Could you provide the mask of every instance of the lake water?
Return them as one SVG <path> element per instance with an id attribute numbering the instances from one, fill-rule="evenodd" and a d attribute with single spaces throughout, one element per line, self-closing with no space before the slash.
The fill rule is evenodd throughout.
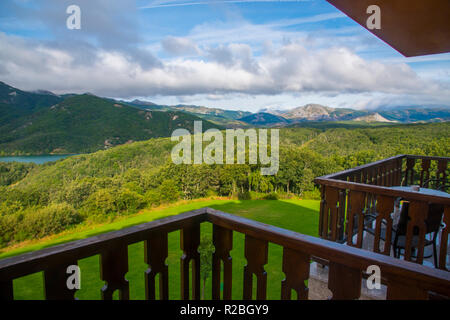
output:
<path id="1" fill-rule="evenodd" d="M 21 162 L 32 162 L 38 164 L 40 164 L 66 158 L 72 155 L 38 155 L 36 156 L 0 156 L 0 162 L 14 162 L 12 161 Z"/>

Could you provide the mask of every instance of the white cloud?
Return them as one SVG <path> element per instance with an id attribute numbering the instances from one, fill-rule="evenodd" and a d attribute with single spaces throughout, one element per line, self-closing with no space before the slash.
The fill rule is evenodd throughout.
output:
<path id="1" fill-rule="evenodd" d="M 448 103 L 450 99 L 450 88 L 444 84 L 421 78 L 405 63 L 388 64 L 365 60 L 344 46 L 325 49 L 308 49 L 300 43 L 294 42 L 273 46 L 264 54 L 256 56 L 248 44 L 234 43 L 226 46 L 210 47 L 204 49 L 204 55 L 193 58 L 180 57 L 164 60 L 157 66 L 145 68 L 122 52 L 99 49 L 95 52 L 94 62 L 90 64 L 74 64 L 75 58 L 72 52 L 27 42 L 20 38 L 0 33 L 0 65 L 2 72 L 0 80 L 23 89 L 45 89 L 57 92 L 90 92 L 104 96 L 126 98 L 137 96 L 189 96 L 204 95 L 205 99 L 217 102 L 217 97 L 223 96 L 227 98 L 231 95 L 256 96 L 304 95 L 329 96 L 371 93 L 381 93 L 388 97 L 413 97 L 410 101 L 439 101 Z M 368 103 L 361 100 L 357 103 Z M 196 46 L 192 41 L 189 45 Z"/>
<path id="2" fill-rule="evenodd" d="M 163 49 L 172 55 L 179 56 L 190 55 L 194 55 L 200 53 L 200 51 L 196 44 L 191 40 L 187 38 L 175 37 L 171 36 L 164 38 L 161 42 Z"/>

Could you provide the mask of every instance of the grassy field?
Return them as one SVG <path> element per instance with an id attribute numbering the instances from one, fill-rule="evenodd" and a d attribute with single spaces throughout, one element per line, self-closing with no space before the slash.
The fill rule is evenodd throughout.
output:
<path id="1" fill-rule="evenodd" d="M 319 201 L 309 200 L 250 200 L 246 201 L 228 200 L 209 200 L 177 205 L 162 209 L 147 210 L 135 216 L 105 225 L 94 227 L 74 233 L 69 233 L 0 254 L 0 258 L 6 257 L 46 247 L 119 229 L 207 206 L 244 217 L 309 235 L 317 236 Z M 129 246 L 129 271 L 126 276 L 130 284 L 130 299 L 144 299 L 144 271 L 148 268 L 144 261 L 144 246 L 141 242 Z M 81 289 L 76 293 L 76 297 L 82 300 L 87 299 L 100 299 L 100 290 L 104 284 L 99 277 L 99 256 L 93 256 L 79 261 L 81 272 Z M 167 261 L 169 268 L 169 294 L 171 299 L 180 299 L 180 258 L 182 254 L 179 243 L 179 231 L 169 234 L 169 255 Z M 280 299 L 281 280 L 285 277 L 281 270 L 282 254 L 282 247 L 269 243 L 269 261 L 265 268 L 268 275 L 268 299 Z M 233 262 L 233 299 L 242 299 L 243 277 L 243 268 L 246 263 L 244 256 L 244 235 L 235 232 L 232 252 Z M 41 272 L 14 280 L 14 287 L 15 299 L 43 299 L 43 277 Z M 208 223 L 203 223 L 201 228 L 202 236 L 206 235 L 211 236 L 212 226 Z M 208 300 L 211 296 L 211 282 L 209 278 L 205 296 Z"/>

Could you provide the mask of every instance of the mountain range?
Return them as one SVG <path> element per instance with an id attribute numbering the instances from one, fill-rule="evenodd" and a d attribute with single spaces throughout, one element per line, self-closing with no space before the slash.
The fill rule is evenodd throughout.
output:
<path id="1" fill-rule="evenodd" d="M 141 100 L 126 101 L 100 97 L 88 93 L 82 94 L 70 94 L 57 95 L 45 90 L 30 92 L 21 90 L 0 82 L 0 155 L 60 153 L 86 153 L 133 141 L 145 140 L 150 138 L 170 136 L 176 128 L 184 128 L 192 131 L 194 120 L 203 120 L 203 126 L 205 130 L 209 128 L 286 127 L 335 125 L 348 124 L 356 125 L 435 122 L 450 121 L 450 108 L 446 106 L 404 106 L 366 110 L 356 110 L 348 108 L 334 108 L 317 104 L 310 104 L 286 110 L 264 109 L 256 113 L 223 109 L 192 105 L 163 105 Z"/>
<path id="2" fill-rule="evenodd" d="M 262 109 L 258 112 L 254 113 L 243 111 L 236 111 L 192 105 L 178 105 L 172 106 L 155 104 L 151 102 L 137 100 L 128 103 L 138 107 L 149 110 L 172 111 L 181 111 L 195 115 L 201 118 L 226 127 L 271 126 L 269 127 L 282 126 L 296 126 L 305 122 L 320 122 L 353 121 L 365 123 L 407 123 L 440 122 L 450 121 L 450 107 L 446 106 L 403 106 L 386 108 L 382 108 L 371 110 L 357 110 L 349 108 L 334 108 L 317 104 L 309 104 L 287 110 L 267 109 Z"/>
<path id="3" fill-rule="evenodd" d="M 170 110 L 166 111 L 144 110 L 128 104 L 90 94 L 71 94 L 60 96 L 47 92 L 26 92 L 0 82 L 0 154 L 7 155 L 15 154 L 86 153 L 109 148 L 116 145 L 158 137 L 169 137 L 176 128 L 184 128 L 192 131 L 194 121 L 202 119 L 192 114 Z M 203 128 L 216 128 L 223 129 L 223 127 L 207 121 L 203 121 Z"/>
<path id="4" fill-rule="evenodd" d="M 372 110 L 356 110 L 348 108 L 333 108 L 316 104 L 309 104 L 304 106 L 282 111 L 278 110 L 264 109 L 259 112 L 265 114 L 270 113 L 287 120 L 289 124 L 299 123 L 309 121 L 352 121 L 373 122 L 396 123 L 409 123 L 432 122 L 444 122 L 450 120 L 450 107 L 446 106 L 439 107 L 435 106 L 430 107 L 422 106 L 403 106 L 387 108 L 380 108 Z M 276 121 L 278 123 L 280 119 Z"/>

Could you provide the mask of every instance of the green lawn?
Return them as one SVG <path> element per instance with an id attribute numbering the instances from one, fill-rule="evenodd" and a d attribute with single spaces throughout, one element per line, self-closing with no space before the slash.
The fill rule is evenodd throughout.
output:
<path id="1" fill-rule="evenodd" d="M 162 209 L 148 210 L 141 214 L 125 219 L 88 230 L 62 236 L 48 241 L 0 254 L 0 258 L 40 249 L 65 242 L 88 237 L 98 234 L 119 229 L 207 206 L 247 218 L 310 235 L 317 236 L 319 201 L 309 200 L 250 200 L 246 201 L 228 200 L 210 200 L 194 202 Z M 144 271 L 148 268 L 144 261 L 144 247 L 142 242 L 129 246 L 129 271 L 126 276 L 130 284 L 130 299 L 144 299 Z M 100 299 L 100 290 L 104 284 L 99 277 L 99 256 L 94 256 L 79 261 L 81 272 L 81 289 L 75 294 L 78 299 Z M 265 268 L 268 275 L 268 299 L 280 299 L 281 281 L 285 275 L 281 272 L 282 254 L 282 247 L 270 243 L 269 248 L 269 261 Z M 179 273 L 181 252 L 179 242 L 179 231 L 169 234 L 169 255 L 167 261 L 169 268 L 169 294 L 171 299 L 180 299 L 180 280 Z M 246 263 L 244 255 L 244 235 L 239 233 L 235 232 L 232 252 L 233 262 L 233 299 L 242 299 L 243 277 L 243 268 Z M 14 289 L 15 299 L 43 299 L 43 290 L 42 273 L 38 273 L 14 280 Z M 203 223 L 201 231 L 203 235 L 211 236 L 212 226 L 208 223 Z M 207 300 L 211 297 L 210 281 L 208 281 L 206 293 Z"/>

